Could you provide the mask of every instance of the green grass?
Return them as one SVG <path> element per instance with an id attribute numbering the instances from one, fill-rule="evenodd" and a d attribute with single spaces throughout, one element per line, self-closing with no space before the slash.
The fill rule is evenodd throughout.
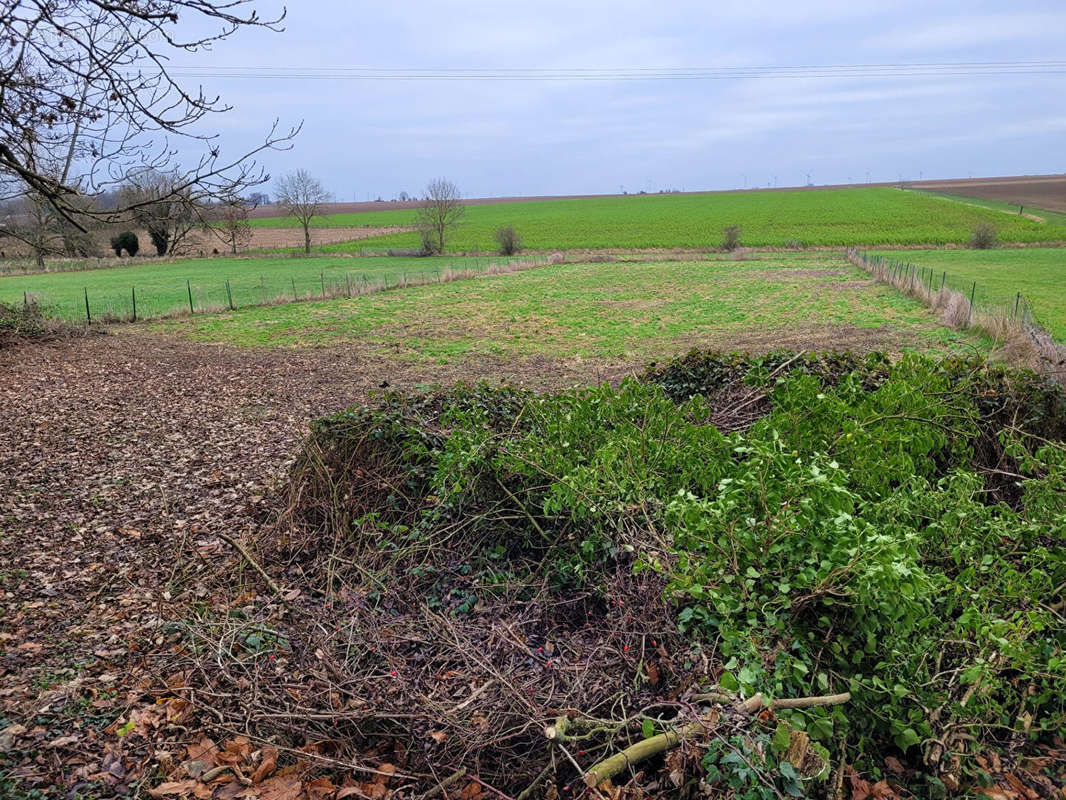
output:
<path id="1" fill-rule="evenodd" d="M 1005 241 L 1066 241 L 1066 224 L 1045 224 L 917 193 L 888 188 L 703 194 L 699 195 L 653 195 L 478 205 L 467 207 L 466 222 L 454 234 L 448 248 L 455 251 L 492 251 L 495 230 L 502 225 L 513 224 L 528 248 L 539 250 L 586 248 L 691 248 L 720 246 L 724 226 L 741 225 L 741 243 L 751 246 L 785 246 L 794 241 L 809 246 L 940 244 L 967 242 L 976 224 L 986 221 L 994 223 Z M 415 212 L 407 210 L 332 215 L 316 221 L 322 226 L 381 225 L 410 225 Z M 324 252 L 349 251 L 353 248 L 417 247 L 416 234 L 404 233 L 321 247 Z M 254 220 L 259 226 L 291 226 L 295 222 L 290 217 Z"/>
<path id="2" fill-rule="evenodd" d="M 1018 217 L 1019 205 L 996 200 L 958 195 L 915 189 L 913 191 L 929 196 L 995 210 Z M 1059 212 L 1026 205 L 1023 212 L 1042 218 L 1051 225 L 1058 227 L 1066 227 L 1066 213 Z"/>
<path id="3" fill-rule="evenodd" d="M 359 297 L 244 310 L 159 324 L 201 340 L 255 347 L 357 344 L 375 353 L 445 363 L 465 357 L 535 357 L 649 360 L 695 346 L 765 349 L 782 346 L 821 348 L 869 347 L 950 349 L 973 339 L 940 327 L 928 311 L 886 286 L 876 284 L 837 255 L 767 257 L 738 263 L 730 259 L 684 262 L 618 262 L 552 265 L 507 275 L 419 287 Z"/>
<path id="4" fill-rule="evenodd" d="M 891 252 L 879 253 L 890 258 L 897 258 L 947 275 L 949 285 L 968 294 L 976 280 L 978 302 L 990 305 L 1001 305 L 1012 309 L 1019 291 L 1027 299 L 1036 318 L 1057 340 L 1066 342 L 1066 270 L 1066 248 L 1024 248 L 1018 249 L 910 251 L 905 253 Z"/>
<path id="5" fill-rule="evenodd" d="M 235 258 L 187 259 L 114 268 L 0 277 L 0 301 L 23 302 L 26 293 L 35 296 L 51 315 L 64 319 L 85 320 L 85 294 L 86 290 L 94 319 L 112 315 L 125 318 L 132 313 L 132 288 L 136 288 L 138 317 L 144 318 L 188 311 L 188 280 L 197 312 L 228 307 L 227 279 L 236 307 L 284 298 L 319 296 L 325 283 L 327 292 L 345 286 L 347 274 L 355 288 L 363 282 L 402 281 L 405 273 L 410 280 L 428 277 L 449 266 L 482 266 L 506 260 L 501 258 L 475 260 L 451 257 L 443 259 L 403 258 L 274 258 Z"/>

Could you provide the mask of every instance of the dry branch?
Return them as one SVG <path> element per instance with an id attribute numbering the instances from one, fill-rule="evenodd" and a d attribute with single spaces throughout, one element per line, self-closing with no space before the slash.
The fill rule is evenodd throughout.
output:
<path id="1" fill-rule="evenodd" d="M 271 577 L 252 555 L 237 541 L 225 533 L 219 533 L 220 537 L 238 551 L 247 562 L 251 566 L 261 575 L 271 590 L 281 599 L 283 603 L 288 604 L 281 589 Z"/>
<path id="2" fill-rule="evenodd" d="M 718 710 L 712 710 L 702 718 L 673 730 L 642 740 L 596 764 L 586 772 L 584 778 L 587 785 L 593 787 L 600 785 L 603 781 L 613 777 L 627 768 L 675 747 L 685 740 L 705 731 L 710 731 L 718 725 L 722 718 Z M 736 712 L 749 715 L 764 707 L 775 708 L 805 708 L 840 704 L 850 700 L 850 693 L 834 695 L 786 699 L 767 702 L 761 694 L 756 694 L 733 707 Z M 709 695 L 717 701 L 723 695 Z"/>

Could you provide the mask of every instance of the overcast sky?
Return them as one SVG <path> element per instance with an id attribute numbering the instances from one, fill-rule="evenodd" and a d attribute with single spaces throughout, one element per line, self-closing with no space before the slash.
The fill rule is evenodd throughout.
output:
<path id="1" fill-rule="evenodd" d="M 269 155 L 263 162 L 274 175 L 302 166 L 323 180 L 339 200 L 390 198 L 403 190 L 417 194 L 433 176 L 455 180 L 464 196 L 523 195 L 738 188 L 748 186 L 817 184 L 907 179 L 1066 172 L 1066 73 L 1050 74 L 651 81 L 427 82 L 206 77 L 203 82 L 235 107 L 213 122 L 227 151 L 255 142 L 276 117 L 305 124 L 292 152 Z M 174 65 L 253 68 L 604 69 L 1045 61 L 1066 59 L 1066 2 L 1059 0 L 698 0 L 694 2 L 635 0 L 410 0 L 398 2 L 305 1 L 289 5 L 284 33 L 244 31 L 204 55 L 175 57 Z M 281 6 L 259 2 L 262 12 Z"/>

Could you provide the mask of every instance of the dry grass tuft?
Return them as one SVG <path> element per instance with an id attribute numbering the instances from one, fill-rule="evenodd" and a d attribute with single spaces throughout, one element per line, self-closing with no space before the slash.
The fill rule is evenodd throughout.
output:
<path id="1" fill-rule="evenodd" d="M 971 304 L 970 299 L 962 293 L 946 287 L 932 287 L 898 264 L 882 257 L 870 257 L 858 250 L 848 249 L 847 256 L 852 263 L 870 273 L 877 281 L 890 285 L 934 310 L 942 323 L 954 329 L 974 329 L 994 341 L 994 352 L 997 357 L 1010 364 L 1039 372 L 1062 382 L 1066 373 L 1066 348 L 1054 341 L 1050 334 L 1038 325 L 1027 319 L 1027 314 L 1016 314 L 1006 307 L 981 307 Z"/>

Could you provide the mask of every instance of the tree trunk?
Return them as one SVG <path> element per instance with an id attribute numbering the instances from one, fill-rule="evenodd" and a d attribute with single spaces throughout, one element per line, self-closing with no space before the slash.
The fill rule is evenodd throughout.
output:
<path id="1" fill-rule="evenodd" d="M 309 255 L 311 250 L 311 241 L 309 229 L 309 224 L 305 222 L 303 226 L 304 227 L 305 243 L 305 254 Z"/>

